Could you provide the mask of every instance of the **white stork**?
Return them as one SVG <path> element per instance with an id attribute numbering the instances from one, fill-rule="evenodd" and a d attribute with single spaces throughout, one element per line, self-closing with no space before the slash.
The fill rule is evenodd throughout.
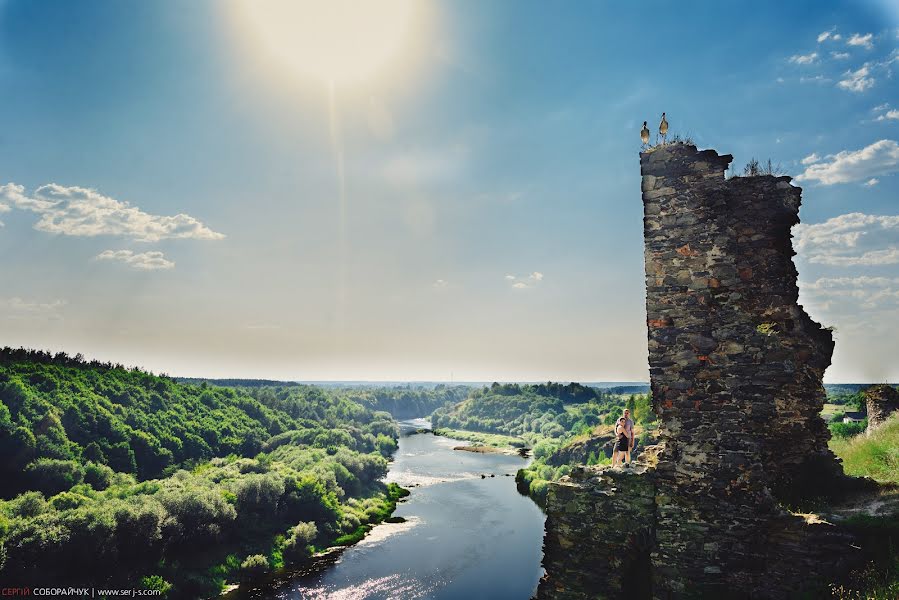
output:
<path id="1" fill-rule="evenodd" d="M 659 134 L 662 139 L 662 144 L 666 143 L 667 136 L 669 125 L 667 121 L 665 112 L 663 112 L 661 118 L 659 126 Z"/>

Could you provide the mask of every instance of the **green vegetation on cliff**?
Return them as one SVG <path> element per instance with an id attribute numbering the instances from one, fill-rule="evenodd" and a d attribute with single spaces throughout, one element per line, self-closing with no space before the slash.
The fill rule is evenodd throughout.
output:
<path id="1" fill-rule="evenodd" d="M 95 585 L 130 587 L 138 580 L 171 587 L 172 598 L 215 595 L 225 582 L 257 571 L 302 562 L 316 549 L 359 539 L 370 523 L 386 518 L 403 491 L 380 482 L 396 444 L 396 426 L 389 414 L 373 411 L 349 399 L 311 386 L 269 387 L 237 390 L 206 385 L 186 385 L 138 370 L 60 355 L 9 349 L 0 350 L 0 448 L 4 457 L 0 509 L 0 576 L 9 584 L 91 582 Z"/>

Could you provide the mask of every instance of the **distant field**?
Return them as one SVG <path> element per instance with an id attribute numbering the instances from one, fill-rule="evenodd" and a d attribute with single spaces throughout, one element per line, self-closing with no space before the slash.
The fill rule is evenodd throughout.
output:
<path id="1" fill-rule="evenodd" d="M 835 414 L 845 412 L 848 410 L 852 411 L 853 407 L 848 407 L 844 405 L 839 405 L 837 404 L 825 403 L 820 415 L 827 421 L 830 421 Z"/>

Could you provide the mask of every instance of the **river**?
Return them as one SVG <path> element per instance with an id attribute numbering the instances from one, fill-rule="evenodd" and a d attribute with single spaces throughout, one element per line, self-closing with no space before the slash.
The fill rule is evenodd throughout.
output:
<path id="1" fill-rule="evenodd" d="M 345 551 L 333 565 L 317 573 L 293 579 L 272 590 L 270 596 L 289 600 L 454 599 L 527 600 L 533 595 L 542 572 L 541 564 L 544 515 L 530 499 L 516 492 L 514 473 L 526 464 L 521 457 L 498 454 L 481 454 L 451 449 L 466 443 L 428 433 L 415 434 L 416 429 L 430 426 L 427 420 L 402 421 L 399 446 L 386 479 L 409 489 L 412 495 L 398 506 L 394 515 L 407 519 L 405 523 L 379 525 L 362 541 Z"/>

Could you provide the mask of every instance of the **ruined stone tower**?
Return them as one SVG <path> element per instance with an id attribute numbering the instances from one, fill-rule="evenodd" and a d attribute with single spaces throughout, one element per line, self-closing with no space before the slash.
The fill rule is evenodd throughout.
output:
<path id="1" fill-rule="evenodd" d="M 632 471 L 592 468 L 575 470 L 571 477 L 549 487 L 544 565 L 548 571 L 538 591 L 538 598 L 693 597 L 782 598 L 817 577 L 839 570 L 852 553 L 847 539 L 828 525 L 810 525 L 780 508 L 811 490 L 811 485 L 826 486 L 843 477 L 839 463 L 826 446 L 830 434 L 819 414 L 824 401 L 822 378 L 834 348 L 830 332 L 813 321 L 799 305 L 790 229 L 797 223 L 801 189 L 791 185 L 789 177 L 766 176 L 724 179 L 731 156 L 676 143 L 641 154 L 649 359 L 653 406 L 660 420 L 659 445 L 644 452 L 645 463 Z"/>
<path id="2" fill-rule="evenodd" d="M 867 414 L 868 420 L 867 433 L 869 434 L 875 429 L 881 425 L 893 414 L 899 412 L 899 390 L 889 385 L 883 384 L 869 387 L 865 392 Z"/>

